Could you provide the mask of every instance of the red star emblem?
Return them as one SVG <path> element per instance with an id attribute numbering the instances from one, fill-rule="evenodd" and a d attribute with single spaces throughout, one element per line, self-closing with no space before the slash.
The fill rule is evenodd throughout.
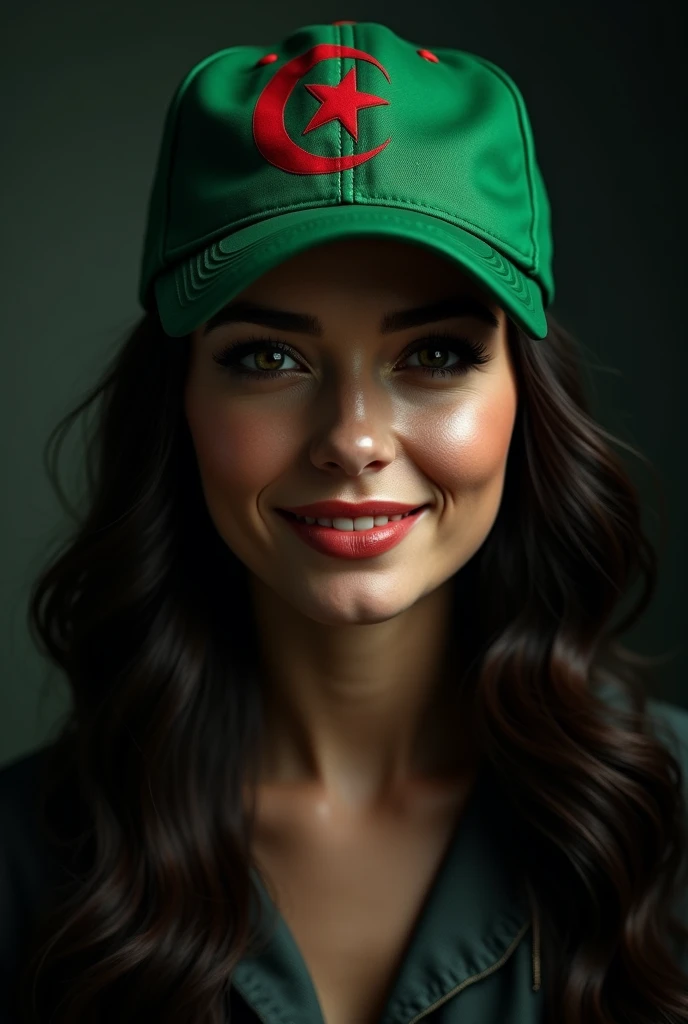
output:
<path id="1" fill-rule="evenodd" d="M 354 66 L 336 86 L 317 84 L 306 84 L 305 86 L 322 104 L 313 116 L 302 134 L 306 133 L 319 126 L 338 118 L 343 126 L 357 142 L 357 114 L 359 109 L 376 105 L 387 105 L 390 101 L 374 95 L 356 91 L 356 70 Z"/>

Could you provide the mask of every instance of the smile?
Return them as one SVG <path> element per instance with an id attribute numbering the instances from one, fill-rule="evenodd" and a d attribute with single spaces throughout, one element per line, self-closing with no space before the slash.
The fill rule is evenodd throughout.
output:
<path id="1" fill-rule="evenodd" d="M 344 517 L 331 519 L 326 517 L 317 518 L 302 516 L 283 510 L 279 510 L 282 514 L 291 520 L 312 525 L 317 524 L 324 527 L 347 532 L 357 531 L 361 532 L 384 526 L 391 522 L 396 522 L 416 514 L 428 505 L 423 505 L 406 513 L 392 516 L 364 516 L 353 519 Z"/>
<path id="2" fill-rule="evenodd" d="M 405 514 L 395 516 L 361 517 L 354 520 L 343 518 L 310 520 L 282 510 L 277 511 L 301 542 L 323 555 L 344 559 L 366 559 L 384 554 L 399 545 L 429 513 L 430 506 L 426 504 Z"/>

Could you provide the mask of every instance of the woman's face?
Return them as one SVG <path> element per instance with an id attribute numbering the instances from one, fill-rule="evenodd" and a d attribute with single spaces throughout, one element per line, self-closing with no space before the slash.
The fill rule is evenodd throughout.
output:
<path id="1" fill-rule="evenodd" d="M 319 334 L 234 321 L 194 331 L 185 395 L 185 408 L 209 513 L 221 537 L 249 571 L 306 617 L 325 624 L 373 623 L 396 616 L 452 577 L 484 543 L 499 509 L 517 404 L 515 379 L 509 352 L 506 315 L 496 302 L 449 260 L 426 249 L 392 239 L 360 238 L 319 245 L 281 264 L 250 285 L 229 304 L 250 303 L 315 319 Z M 346 560 L 323 554 L 306 545 L 276 509 L 329 499 L 383 499 L 431 507 L 397 546 L 372 558 Z M 380 329 L 387 315 L 452 299 L 468 301 L 469 316 L 452 311 L 440 319 L 394 330 Z M 242 377 L 215 361 L 229 343 L 254 336 L 270 341 L 263 349 L 239 356 L 240 365 L 264 376 Z M 473 366 L 464 344 L 431 337 L 434 331 L 481 345 L 486 363 Z M 276 357 L 271 343 L 287 344 L 290 353 Z M 493 314 L 497 327 L 479 316 L 480 308 Z M 431 373 L 459 365 L 463 373 Z"/>

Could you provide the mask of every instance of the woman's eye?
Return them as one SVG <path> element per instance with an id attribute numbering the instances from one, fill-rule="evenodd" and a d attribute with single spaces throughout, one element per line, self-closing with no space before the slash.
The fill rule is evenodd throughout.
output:
<path id="1" fill-rule="evenodd" d="M 293 371 L 299 367 L 299 362 L 295 355 L 290 354 L 289 346 L 282 343 L 260 338 L 251 338 L 244 341 L 232 342 L 213 357 L 214 361 L 234 375 L 238 376 L 266 378 Z"/>
<path id="2" fill-rule="evenodd" d="M 401 358 L 402 369 L 417 370 L 426 375 L 449 377 L 468 373 L 473 367 L 486 364 L 491 357 L 484 345 L 464 337 L 436 333 L 419 340 Z M 265 379 L 281 377 L 298 371 L 302 364 L 287 344 L 264 338 L 251 338 L 243 341 L 232 342 L 212 358 L 231 374 L 240 378 Z"/>
<path id="3" fill-rule="evenodd" d="M 451 370 L 456 364 L 461 362 L 460 356 L 445 345 L 434 344 L 432 345 L 424 345 L 407 355 L 403 361 L 406 366 L 417 366 L 422 369 L 434 369 Z M 417 364 L 408 361 L 418 358 Z M 448 360 L 455 360 L 446 365 Z"/>
<path id="4" fill-rule="evenodd" d="M 276 373 L 298 370 L 301 364 L 286 351 L 273 344 L 263 345 L 245 355 L 237 354 L 237 361 L 233 358 L 228 365 L 240 373 L 246 372 L 262 376 L 266 376 Z"/>

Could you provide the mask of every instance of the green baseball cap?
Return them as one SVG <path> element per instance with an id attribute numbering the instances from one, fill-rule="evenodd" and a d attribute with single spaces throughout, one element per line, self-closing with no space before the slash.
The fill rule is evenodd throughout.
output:
<path id="1" fill-rule="evenodd" d="M 540 340 L 548 334 L 544 309 L 554 300 L 550 206 L 536 158 L 531 128 L 523 97 L 509 75 L 488 60 L 456 49 L 419 47 L 378 22 L 341 21 L 303 26 L 275 45 L 239 45 L 218 51 L 197 63 L 179 84 L 167 111 L 150 199 L 138 293 L 144 310 L 157 308 L 165 333 L 178 338 L 196 329 L 257 278 L 282 261 L 317 244 L 341 238 L 382 235 L 425 246 L 453 260 L 491 295 L 529 336 Z"/>

